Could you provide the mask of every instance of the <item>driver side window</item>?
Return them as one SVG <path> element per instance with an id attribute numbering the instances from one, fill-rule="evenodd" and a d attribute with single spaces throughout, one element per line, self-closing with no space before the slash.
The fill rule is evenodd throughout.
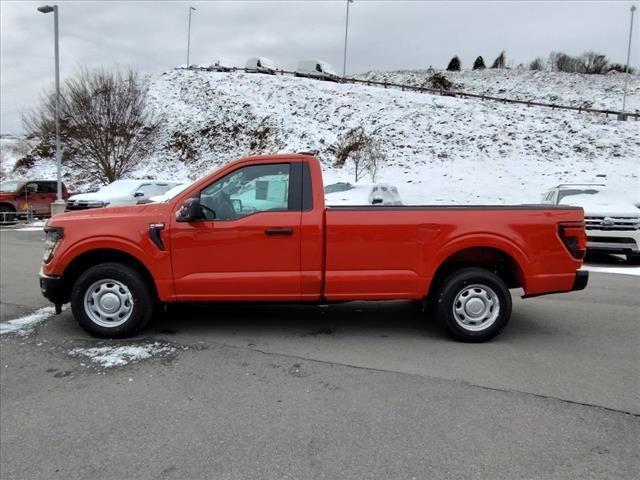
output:
<path id="1" fill-rule="evenodd" d="M 270 211 L 284 211 L 289 210 L 289 190 L 290 164 L 267 164 L 265 165 L 254 165 L 241 168 L 225 176 L 201 191 L 200 200 L 205 218 L 209 220 L 231 220 L 236 219 L 259 212 Z"/>

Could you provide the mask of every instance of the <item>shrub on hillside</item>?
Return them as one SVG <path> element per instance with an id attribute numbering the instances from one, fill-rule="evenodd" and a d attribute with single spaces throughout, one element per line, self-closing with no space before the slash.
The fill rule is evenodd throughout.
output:
<path id="1" fill-rule="evenodd" d="M 429 88 L 448 91 L 452 88 L 453 84 L 446 76 L 438 72 L 430 76 L 427 80 L 427 84 Z"/>
<path id="2" fill-rule="evenodd" d="M 541 57 L 536 57 L 533 61 L 529 63 L 529 70 L 540 71 L 544 70 L 544 59 Z"/>
<path id="3" fill-rule="evenodd" d="M 624 73 L 628 70 L 626 70 L 627 66 L 622 64 L 616 63 L 612 64 L 610 64 L 606 69 L 607 74 L 608 72 L 615 71 L 620 73 Z M 635 69 L 631 67 L 630 66 L 628 72 L 632 74 L 635 72 Z"/>
<path id="4" fill-rule="evenodd" d="M 460 60 L 458 56 L 454 56 L 450 61 L 447 67 L 447 71 L 460 71 L 461 69 L 461 64 Z"/>
<path id="5" fill-rule="evenodd" d="M 474 62 L 473 66 L 473 70 L 481 70 L 486 69 L 486 66 L 484 60 L 482 56 L 478 56 Z"/>
<path id="6" fill-rule="evenodd" d="M 562 52 L 551 52 L 549 59 L 549 63 L 553 71 L 569 73 L 602 74 L 607 72 L 608 61 L 605 55 L 593 51 L 589 51 L 577 56 L 572 56 Z"/>
<path id="7" fill-rule="evenodd" d="M 501 69 L 506 68 L 506 55 L 505 51 L 502 51 L 499 55 L 494 61 L 491 67 L 493 69 Z"/>

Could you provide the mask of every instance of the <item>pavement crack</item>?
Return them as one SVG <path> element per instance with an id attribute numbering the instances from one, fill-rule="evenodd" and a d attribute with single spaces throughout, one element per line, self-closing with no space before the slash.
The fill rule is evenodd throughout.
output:
<path id="1" fill-rule="evenodd" d="M 573 405 L 599 409 L 604 411 L 632 416 L 636 418 L 640 418 L 640 413 L 605 406 L 586 402 L 582 402 L 558 397 L 530 392 L 514 389 L 494 387 L 474 383 L 464 380 L 452 379 L 430 375 L 424 375 L 394 370 L 371 367 L 367 367 L 359 365 L 311 358 L 285 353 L 271 352 L 257 348 L 230 344 L 215 341 L 210 343 L 218 346 L 256 352 L 269 356 L 274 356 L 319 363 L 321 364 L 347 367 L 371 372 L 394 373 L 422 379 L 430 379 L 454 383 L 461 385 L 478 388 L 490 391 L 530 396 L 546 400 L 551 400 Z"/>

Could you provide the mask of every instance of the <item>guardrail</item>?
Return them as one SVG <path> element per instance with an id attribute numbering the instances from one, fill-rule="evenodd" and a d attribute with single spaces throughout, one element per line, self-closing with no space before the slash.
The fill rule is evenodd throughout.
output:
<path id="1" fill-rule="evenodd" d="M 0 212 L 0 226 L 5 225 L 14 225 L 17 223 L 32 223 L 34 219 L 33 211 L 27 211 L 25 212 Z"/>
<path id="2" fill-rule="evenodd" d="M 571 111 L 600 114 L 604 114 L 605 116 L 614 115 L 618 118 L 624 117 L 633 119 L 636 121 L 640 120 L 640 112 L 624 112 L 606 109 L 597 109 L 586 107 L 566 105 L 508 98 L 461 91 L 447 90 L 412 85 L 361 79 L 350 77 L 334 77 L 325 79 L 335 81 L 341 83 L 362 84 L 370 86 L 377 86 L 385 88 L 396 88 L 405 91 L 412 91 L 422 93 L 426 93 L 459 98 L 471 98 L 514 104 L 526 105 L 528 107 L 539 107 Z M 230 71 L 234 71 L 255 72 L 255 69 L 251 69 L 240 67 L 196 67 L 194 68 L 176 68 L 176 70 Z M 308 75 L 298 74 L 294 71 L 276 70 L 273 74 L 286 75 L 295 75 L 315 78 Z"/>

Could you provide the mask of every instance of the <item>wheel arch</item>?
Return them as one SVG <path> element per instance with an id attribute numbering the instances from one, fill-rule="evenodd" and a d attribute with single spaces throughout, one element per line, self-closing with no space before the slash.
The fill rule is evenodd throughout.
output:
<path id="1" fill-rule="evenodd" d="M 158 299 L 158 289 L 156 283 L 152 274 L 142 261 L 131 254 L 119 249 L 111 248 L 98 248 L 83 252 L 74 258 L 65 268 L 63 275 L 69 294 L 73 285 L 80 275 L 88 269 L 96 265 L 107 263 L 123 263 L 139 272 L 151 289 L 151 294 Z"/>
<path id="2" fill-rule="evenodd" d="M 508 288 L 524 288 L 526 284 L 526 276 L 523 267 L 523 260 L 513 253 L 512 249 L 508 250 L 494 244 L 484 244 L 473 246 L 462 246 L 456 249 L 449 250 L 440 260 L 428 287 L 427 296 L 432 295 L 449 275 L 461 269 L 472 267 L 481 268 L 493 272 L 504 281 Z"/>

